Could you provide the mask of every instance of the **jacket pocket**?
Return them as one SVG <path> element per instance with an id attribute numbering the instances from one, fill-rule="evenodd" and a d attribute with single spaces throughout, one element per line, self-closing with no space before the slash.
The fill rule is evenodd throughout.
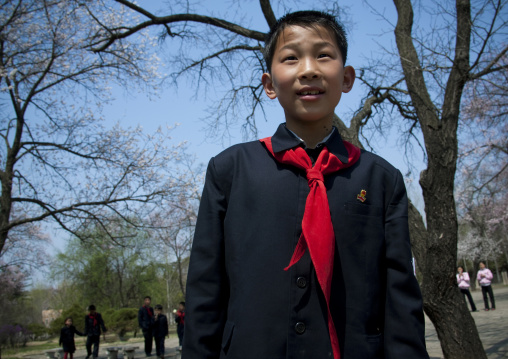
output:
<path id="1" fill-rule="evenodd" d="M 356 203 L 350 202 L 345 202 L 345 210 L 347 214 L 352 215 L 357 215 L 377 217 L 383 217 L 383 208 L 373 205 Z"/>
<path id="2" fill-rule="evenodd" d="M 221 346 L 225 354 L 227 354 L 231 341 L 234 329 L 234 323 L 230 321 L 226 321 L 223 333 L 222 342 Z"/>

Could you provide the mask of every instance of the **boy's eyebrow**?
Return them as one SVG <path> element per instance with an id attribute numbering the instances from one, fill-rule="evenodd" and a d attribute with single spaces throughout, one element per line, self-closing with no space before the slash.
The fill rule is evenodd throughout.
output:
<path id="1" fill-rule="evenodd" d="M 300 47 L 299 42 L 293 41 L 289 41 L 291 42 L 288 42 L 283 46 L 278 50 L 281 51 L 279 50 L 289 49 L 296 49 Z M 324 41 L 317 42 L 313 44 L 313 47 L 316 48 L 320 48 L 328 46 L 332 46 L 333 48 L 334 44 L 333 43 L 329 41 L 323 40 Z"/>

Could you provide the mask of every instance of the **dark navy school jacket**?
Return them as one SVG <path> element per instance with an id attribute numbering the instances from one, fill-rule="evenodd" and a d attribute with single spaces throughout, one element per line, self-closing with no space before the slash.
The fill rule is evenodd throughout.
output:
<path id="1" fill-rule="evenodd" d="M 150 311 L 152 314 L 152 316 L 150 316 L 146 307 L 144 306 L 143 306 L 139 308 L 138 315 L 138 323 L 140 328 L 144 331 L 148 331 L 152 330 L 152 328 L 154 320 L 154 309 L 151 307 L 149 307 Z"/>
<path id="2" fill-rule="evenodd" d="M 210 160 L 199 211 L 187 282 L 187 307 L 183 359 L 228 358 L 242 359 L 333 358 L 328 331 L 326 306 L 308 253 L 295 265 L 285 271 L 301 233 L 301 222 L 309 189 L 304 171 L 277 162 L 259 140 L 231 147 Z M 338 335 L 342 359 L 411 358 L 429 358 L 425 348 L 422 302 L 418 284 L 413 274 L 408 225 L 406 192 L 401 173 L 383 159 L 363 150 L 360 159 L 351 167 L 325 177 L 325 182 L 336 240 L 336 248 L 331 297 L 331 311 Z M 273 150 L 277 152 L 300 145 L 282 124 L 272 138 Z M 342 161 L 348 162 L 347 151 L 336 129 L 324 145 Z"/>
<path id="3" fill-rule="evenodd" d="M 96 312 L 95 314 L 96 318 L 96 325 L 94 325 L 94 319 L 89 316 L 89 314 L 88 313 L 85 317 L 85 329 L 84 334 L 88 336 L 100 336 L 101 332 L 101 327 L 103 332 L 106 332 L 107 330 L 105 326 L 104 322 L 100 313 Z"/>

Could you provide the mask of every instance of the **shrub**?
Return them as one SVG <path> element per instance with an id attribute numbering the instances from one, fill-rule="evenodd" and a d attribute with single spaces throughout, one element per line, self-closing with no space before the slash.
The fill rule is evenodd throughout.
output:
<path id="1" fill-rule="evenodd" d="M 121 338 L 125 336 L 126 332 L 136 330 L 138 326 L 137 315 L 139 310 L 135 308 L 123 308 L 113 312 L 109 317 L 109 328 L 114 332 Z"/>
<path id="2" fill-rule="evenodd" d="M 7 324 L 0 327 L 0 345 L 3 347 L 9 347 L 13 348 L 18 347 L 25 346 L 29 338 L 30 332 L 27 328 L 24 328 L 20 325 L 11 325 Z"/>

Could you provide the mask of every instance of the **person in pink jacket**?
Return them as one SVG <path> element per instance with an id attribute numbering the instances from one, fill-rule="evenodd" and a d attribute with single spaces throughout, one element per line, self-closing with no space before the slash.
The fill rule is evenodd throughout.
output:
<path id="1" fill-rule="evenodd" d="M 492 272 L 487 268 L 484 261 L 481 261 L 479 264 L 480 269 L 477 274 L 477 279 L 482 288 L 482 292 L 485 305 L 485 312 L 490 310 L 488 301 L 487 294 L 488 293 L 492 307 L 492 310 L 495 310 L 495 302 L 491 282 L 493 278 Z"/>
<path id="2" fill-rule="evenodd" d="M 477 309 L 474 302 L 470 292 L 469 290 L 470 286 L 470 278 L 468 273 L 463 271 L 463 267 L 459 266 L 457 269 L 458 273 L 456 274 L 458 286 L 460 290 L 469 301 L 471 307 L 471 311 L 473 312 L 477 312 Z"/>

